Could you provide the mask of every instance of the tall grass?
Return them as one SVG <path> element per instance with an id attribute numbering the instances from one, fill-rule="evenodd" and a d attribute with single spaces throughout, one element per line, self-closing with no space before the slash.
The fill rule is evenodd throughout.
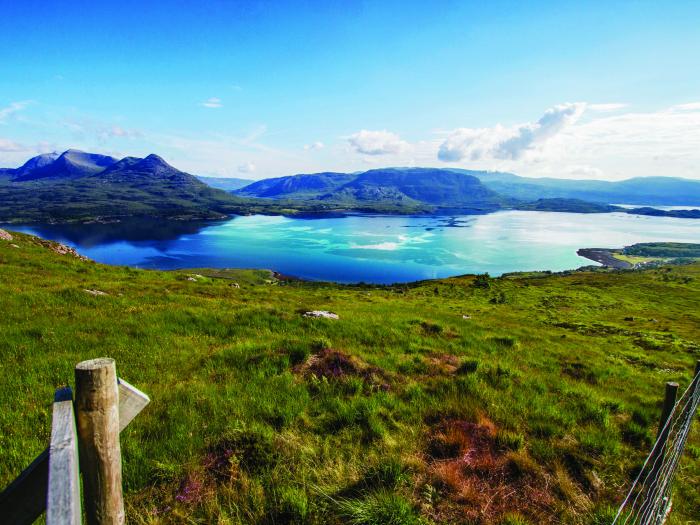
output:
<path id="1" fill-rule="evenodd" d="M 648 452 L 658 418 L 665 380 L 687 383 L 700 350 L 700 265 L 636 272 L 584 272 L 550 276 L 464 277 L 389 287 L 277 282 L 265 271 L 156 272 L 105 266 L 55 254 L 28 236 L 16 235 L 16 249 L 0 241 L 0 486 L 11 480 L 48 444 L 52 390 L 73 381 L 73 366 L 81 360 L 106 355 L 116 358 L 119 374 L 149 394 L 153 401 L 122 435 L 126 498 L 130 519 L 137 523 L 452 523 L 469 516 L 473 523 L 602 523 L 607 509 L 615 506 Z M 700 457 L 691 452 L 684 459 L 675 492 L 672 518 L 677 524 L 700 519 Z M 541 502 L 499 498 L 525 481 L 541 489 Z M 341 320 L 307 319 L 302 313 L 315 308 L 338 312 Z M 690 452 L 700 448 L 697 425 L 689 441 Z M 441 459 L 433 456 L 437 435 L 441 438 Z M 83 290 L 96 288 L 109 294 L 95 297 Z M 194 282 L 186 279 L 191 272 L 206 276 Z M 487 477 L 497 467 L 502 480 Z"/>

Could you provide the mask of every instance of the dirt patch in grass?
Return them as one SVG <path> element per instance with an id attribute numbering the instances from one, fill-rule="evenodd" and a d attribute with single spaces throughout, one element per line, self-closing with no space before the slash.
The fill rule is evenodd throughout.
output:
<path id="1" fill-rule="evenodd" d="M 294 368 L 296 372 L 308 376 L 312 375 L 319 379 L 324 378 L 331 380 L 340 380 L 351 377 L 359 377 L 371 386 L 381 390 L 390 390 L 390 379 L 385 371 L 378 367 L 369 365 L 356 357 L 335 349 L 324 349 L 312 355 L 302 364 Z"/>
<path id="2" fill-rule="evenodd" d="M 517 512 L 530 518 L 533 523 L 554 523 L 558 520 L 553 511 L 554 498 L 548 489 L 548 485 L 538 472 L 535 464 L 522 453 L 512 452 L 498 443 L 496 426 L 488 420 L 483 419 L 477 423 L 453 419 L 439 422 L 431 428 L 426 447 L 429 481 L 442 495 L 433 510 L 436 522 L 449 523 L 495 524 L 509 512 Z"/>
<path id="3" fill-rule="evenodd" d="M 433 355 L 429 356 L 425 359 L 427 366 L 428 364 L 429 375 L 449 375 L 453 374 L 457 371 L 461 364 L 460 358 L 450 354 L 440 354 L 438 355 Z"/>

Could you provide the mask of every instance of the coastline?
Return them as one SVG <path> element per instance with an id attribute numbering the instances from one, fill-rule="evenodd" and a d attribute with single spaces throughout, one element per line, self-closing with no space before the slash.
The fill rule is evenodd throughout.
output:
<path id="1" fill-rule="evenodd" d="M 577 255 L 601 264 L 604 266 L 616 269 L 633 269 L 633 264 L 617 259 L 612 253 L 610 249 L 598 248 L 583 248 L 577 250 Z"/>

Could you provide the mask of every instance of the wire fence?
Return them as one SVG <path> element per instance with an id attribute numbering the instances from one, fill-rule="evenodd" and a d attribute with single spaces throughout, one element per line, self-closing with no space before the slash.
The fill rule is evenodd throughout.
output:
<path id="1" fill-rule="evenodd" d="M 619 509 L 612 525 L 662 525 L 671 511 L 671 495 L 673 479 L 681 459 L 694 417 L 700 403 L 700 360 L 692 380 L 677 402 L 676 397 L 678 383 L 666 383 L 666 396 L 656 441 L 653 447 L 625 499 Z"/>

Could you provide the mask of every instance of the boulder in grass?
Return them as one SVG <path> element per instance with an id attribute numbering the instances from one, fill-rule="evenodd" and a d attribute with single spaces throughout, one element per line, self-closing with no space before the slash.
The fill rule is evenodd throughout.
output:
<path id="1" fill-rule="evenodd" d="M 89 294 L 96 296 L 105 296 L 109 294 L 106 292 L 94 289 L 85 289 L 84 291 Z"/>
<path id="2" fill-rule="evenodd" d="M 8 232 L 6 230 L 0 229 L 0 239 L 3 240 L 7 241 L 11 241 L 13 240 L 13 236 Z"/>
<path id="3" fill-rule="evenodd" d="M 340 318 L 337 314 L 328 311 L 318 310 L 313 310 L 315 311 L 310 311 L 303 313 L 304 317 L 313 318 L 323 318 L 337 320 Z"/>

